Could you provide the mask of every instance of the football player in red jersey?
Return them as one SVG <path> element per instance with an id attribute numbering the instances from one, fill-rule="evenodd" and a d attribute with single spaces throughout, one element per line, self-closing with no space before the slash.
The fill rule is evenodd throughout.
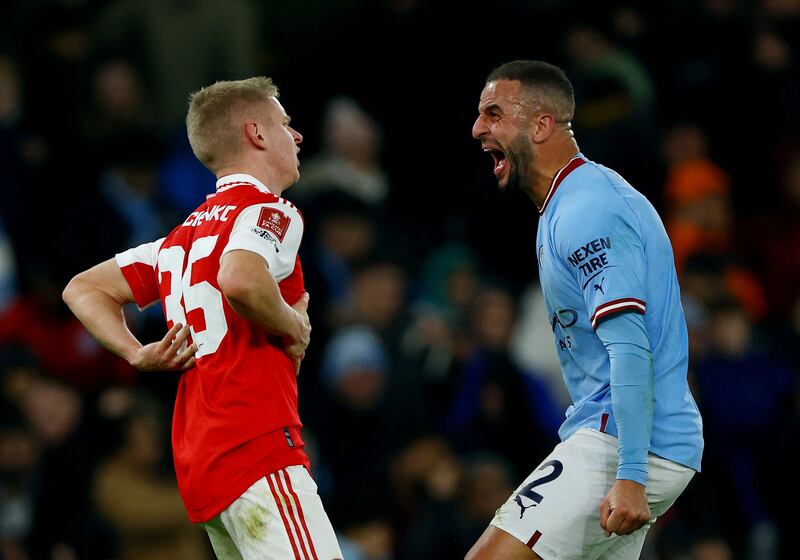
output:
<path id="1" fill-rule="evenodd" d="M 218 558 L 330 560 L 342 558 L 336 537 L 316 491 L 300 432 L 302 425 L 298 414 L 296 374 L 309 342 L 308 302 L 298 252 L 304 228 L 302 214 L 280 194 L 299 179 L 298 154 L 302 136 L 289 125 L 290 119 L 278 100 L 278 90 L 269 78 L 258 77 L 240 81 L 218 82 L 192 94 L 186 127 L 195 156 L 218 177 L 216 191 L 166 237 L 128 250 L 76 276 L 64 290 L 64 300 L 97 340 L 141 370 L 183 370 L 175 403 L 172 439 L 178 485 L 191 520 L 204 525 Z M 143 308 L 160 300 L 169 330 L 162 341 L 142 345 L 127 328 L 121 308 L 131 302 Z"/>

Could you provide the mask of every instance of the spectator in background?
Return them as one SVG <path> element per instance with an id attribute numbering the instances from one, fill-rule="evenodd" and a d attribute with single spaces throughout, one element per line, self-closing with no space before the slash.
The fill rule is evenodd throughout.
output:
<path id="1" fill-rule="evenodd" d="M 332 519 L 351 543 L 359 545 L 366 558 L 384 558 L 391 546 L 392 532 L 390 521 L 393 510 L 389 492 L 388 469 L 389 458 L 404 442 L 413 438 L 419 429 L 414 408 L 414 401 L 396 389 L 395 376 L 384 344 L 372 328 L 362 325 L 352 325 L 334 333 L 323 355 L 322 372 L 329 396 L 321 402 L 324 409 L 317 411 L 316 433 L 319 437 L 320 451 L 330 468 L 335 485 L 331 502 Z"/>
<path id="2" fill-rule="evenodd" d="M 583 149 L 592 154 L 597 161 L 602 161 L 612 167 L 620 167 L 637 183 L 636 179 L 647 174 L 647 168 L 653 164 L 651 152 L 647 147 L 652 144 L 656 136 L 655 90 L 648 70 L 635 55 L 616 44 L 612 32 L 596 25 L 595 21 L 602 21 L 607 18 L 605 12 L 592 19 L 590 24 L 580 22 L 570 28 L 565 37 L 565 49 L 570 62 L 570 75 L 574 81 L 576 96 L 575 128 L 580 131 Z"/>
<path id="3" fill-rule="evenodd" d="M 800 67 L 798 57 L 800 42 L 797 38 L 798 10 L 796 2 L 760 1 L 758 8 L 758 22 L 749 33 L 748 50 L 746 62 L 749 75 L 744 79 L 760 85 L 747 92 L 748 102 L 755 106 L 770 107 L 770 113 L 784 117 L 764 119 L 759 131 L 759 137 L 774 139 L 795 137 L 800 121 Z M 748 142 L 747 156 L 741 164 L 746 165 L 748 179 L 757 181 L 765 175 L 764 162 L 774 159 L 776 142 L 768 141 Z"/>
<path id="4" fill-rule="evenodd" d="M 97 458 L 93 435 L 85 423 L 84 398 L 71 387 L 52 379 L 38 378 L 24 394 L 23 411 L 27 424 L 42 446 L 42 453 L 37 472 L 37 489 L 33 525 L 29 545 L 33 558 L 51 558 L 68 552 L 75 558 L 98 559 L 113 556 L 112 547 L 102 525 L 91 507 L 88 491 Z"/>
<path id="5" fill-rule="evenodd" d="M 693 359 L 707 356 L 710 350 L 709 308 L 720 293 L 726 293 L 723 269 L 723 263 L 717 258 L 703 254 L 692 257 L 688 260 L 682 275 L 682 282 L 681 301 L 686 315 L 689 338 L 690 354 Z M 694 367 L 690 362 L 690 368 Z"/>
<path id="6" fill-rule="evenodd" d="M 730 195 L 731 184 L 728 174 L 708 158 L 705 134 L 697 126 L 681 125 L 672 129 L 664 139 L 664 154 L 669 167 L 664 196 L 667 203 L 665 226 L 672 243 L 677 271 L 680 277 L 684 272 L 689 258 L 700 254 L 709 255 L 720 262 L 722 278 L 726 289 L 744 305 L 752 320 L 757 321 L 762 319 L 767 311 L 765 295 L 761 284 L 751 271 L 737 262 L 733 253 L 734 226 Z"/>
<path id="7" fill-rule="evenodd" d="M 689 126 L 680 126 L 670 131 L 665 140 L 669 167 L 665 190 L 668 212 L 666 227 L 672 241 L 677 271 L 682 271 L 689 256 L 700 252 L 723 253 L 729 249 L 732 232 L 732 219 L 729 195 L 730 183 L 729 175 L 705 156 L 705 142 L 702 130 Z M 697 154 L 690 154 L 687 147 L 696 143 L 700 148 Z M 679 153 L 676 144 L 683 144 Z"/>
<path id="8" fill-rule="evenodd" d="M 17 275 L 16 264 L 11 241 L 5 231 L 2 220 L 0 218 L 0 313 L 3 312 L 16 295 L 17 285 Z"/>
<path id="9" fill-rule="evenodd" d="M 397 342 L 404 326 L 405 317 L 406 273 L 402 266 L 394 259 L 379 257 L 374 257 L 359 264 L 354 271 L 352 283 L 351 304 L 339 318 L 342 325 L 356 322 L 366 324 L 375 329 L 389 346 L 389 350 L 395 357 L 397 350 Z"/>
<path id="10" fill-rule="evenodd" d="M 307 265 L 304 270 L 310 293 L 327 305 L 324 316 L 313 315 L 319 312 L 311 308 L 312 319 L 319 317 L 322 321 L 316 320 L 314 326 L 323 324 L 331 326 L 338 322 L 338 318 L 352 304 L 352 279 L 354 266 L 368 258 L 375 248 L 378 234 L 377 222 L 368 207 L 356 198 L 341 193 L 318 196 L 307 213 L 312 242 L 310 247 L 305 249 Z"/>
<path id="11" fill-rule="evenodd" d="M 355 268 L 370 257 L 378 241 L 378 224 L 368 207 L 357 199 L 341 193 L 330 193 L 315 198 L 304 214 L 307 228 L 305 238 L 310 240 L 301 249 L 305 286 L 315 303 L 309 307 L 310 320 L 314 327 L 315 344 L 311 344 L 307 350 L 303 366 L 304 374 L 297 380 L 301 385 L 308 384 L 310 389 L 306 393 L 311 404 L 310 410 L 314 410 L 316 401 L 324 398 L 324 393 L 318 390 L 317 377 L 320 370 L 321 353 L 324 348 L 324 341 L 328 341 L 335 330 L 352 317 L 353 293 L 353 277 Z"/>
<path id="12" fill-rule="evenodd" d="M 396 452 L 391 461 L 390 472 L 393 500 L 397 508 L 396 518 L 404 526 L 415 521 L 430 501 L 447 501 L 453 496 L 462 482 L 463 466 L 447 441 L 437 433 L 431 432 L 415 439 Z"/>
<path id="13" fill-rule="evenodd" d="M 558 354 L 553 341 L 550 323 L 542 320 L 548 314 L 541 286 L 537 282 L 528 287 L 520 298 L 518 316 L 510 341 L 510 352 L 516 366 L 529 375 L 534 377 L 545 385 L 559 406 L 565 410 L 571 403 L 571 398 L 564 383 Z"/>
<path id="14" fill-rule="evenodd" d="M 118 139 L 130 133 L 149 128 L 154 125 L 143 81 L 139 71 L 134 65 L 124 59 L 110 59 L 99 64 L 94 68 L 91 83 L 91 96 L 89 105 L 84 109 L 86 113 L 83 119 L 83 133 L 91 143 L 99 149 L 103 149 L 106 141 Z"/>
<path id="15" fill-rule="evenodd" d="M 778 180 L 778 191 L 775 196 L 770 197 L 770 204 L 762 211 L 744 222 L 741 235 L 737 237 L 737 243 L 748 260 L 754 264 L 754 269 L 759 271 L 763 282 L 772 322 L 784 323 L 791 318 L 795 307 L 800 301 L 800 146 L 796 146 L 786 152 L 779 165 Z"/>
<path id="16" fill-rule="evenodd" d="M 460 374 L 455 399 L 446 418 L 447 432 L 461 454 L 492 450 L 508 459 L 515 469 L 514 475 L 518 477 L 528 466 L 531 456 L 543 455 L 555 442 L 561 415 L 544 385 L 523 373 L 515 366 L 509 353 L 509 343 L 515 320 L 514 301 L 512 296 L 505 288 L 490 285 L 482 288 L 473 303 L 470 321 L 473 349 Z"/>
<path id="17" fill-rule="evenodd" d="M 119 411 L 120 417 L 115 419 L 121 430 L 114 439 L 115 451 L 99 465 L 92 487 L 92 496 L 98 511 L 107 521 L 119 540 L 119 560 L 147 560 L 157 558 L 180 560 L 192 560 L 210 557 L 200 530 L 189 522 L 174 480 L 161 471 L 167 455 L 165 442 L 162 437 L 164 431 L 162 413 L 158 405 L 142 394 L 131 393 L 127 395 L 127 410 Z"/>
<path id="18" fill-rule="evenodd" d="M 253 4 L 244 0 L 232 0 L 222 3 L 212 0 L 116 0 L 107 4 L 97 21 L 92 36 L 94 49 L 98 52 L 132 61 L 143 70 L 147 89 L 152 94 L 151 99 L 158 124 L 163 132 L 172 132 L 181 127 L 185 116 L 187 94 L 217 80 L 239 78 L 254 74 L 257 40 L 258 18 Z"/>
<path id="19" fill-rule="evenodd" d="M 331 99 L 326 109 L 323 128 L 323 137 L 324 145 L 321 153 L 304 165 L 303 175 L 297 186 L 297 195 L 307 199 L 319 194 L 332 191 L 344 192 L 373 207 L 381 207 L 389 195 L 389 186 L 388 177 L 380 165 L 381 133 L 378 123 L 370 116 L 353 99 L 345 97 Z"/>
<path id="20" fill-rule="evenodd" d="M 88 391 L 110 381 L 129 382 L 136 372 L 123 361 L 105 351 L 101 345 L 95 342 L 78 320 L 67 311 L 61 303 L 60 293 L 64 282 L 61 278 L 63 270 L 57 272 L 57 262 L 54 258 L 51 262 L 38 261 L 37 266 L 30 266 L 27 272 L 26 283 L 20 295 L 11 302 L 0 316 L 0 345 L 18 345 L 34 356 L 46 373 Z"/>
<path id="21" fill-rule="evenodd" d="M 785 498 L 783 485 L 768 474 L 780 471 L 797 451 L 792 422 L 793 392 L 796 377 L 776 356 L 770 348 L 757 340 L 755 328 L 744 310 L 733 300 L 722 300 L 710 305 L 709 312 L 710 349 L 707 356 L 696 362 L 695 370 L 700 402 L 703 409 L 708 445 L 708 474 L 705 482 L 713 484 L 716 491 L 716 501 L 728 523 L 731 534 L 744 531 L 747 537 L 745 544 L 748 559 L 768 560 L 780 558 L 776 524 L 779 520 L 772 513 L 774 506 Z"/>
<path id="22" fill-rule="evenodd" d="M 498 508 L 513 490 L 513 469 L 500 457 L 493 455 L 473 455 L 460 462 L 455 456 L 446 454 L 437 458 L 423 479 L 423 488 L 427 501 L 408 531 L 401 548 L 400 558 L 411 560 L 422 558 L 460 558 L 463 554 L 479 536 Z"/>
<path id="23" fill-rule="evenodd" d="M 39 236 L 37 231 L 32 231 L 25 217 L 32 215 L 35 201 L 33 191 L 30 187 L 41 179 L 42 167 L 47 162 L 48 150 L 44 140 L 30 129 L 20 73 L 15 59 L 6 53 L 0 52 L 0 182 L 3 194 L 3 203 L 0 207 L 0 228 L 4 229 L 8 236 L 9 248 L 20 259 L 28 254 L 30 248 L 36 247 Z M 24 268 L 24 262 L 20 260 L 20 269 Z"/>
<path id="24" fill-rule="evenodd" d="M 7 421 L 13 424 L 17 422 L 25 396 L 30 388 L 42 375 L 35 357 L 29 350 L 21 346 L 4 344 L 0 346 L 0 421 Z"/>
<path id="25" fill-rule="evenodd" d="M 468 323 L 471 306 L 479 286 L 479 266 L 478 257 L 469 246 L 453 242 L 441 246 L 433 250 L 422 268 L 417 306 L 426 309 L 430 309 L 437 313 L 454 326 L 464 326 Z"/>
<path id="26" fill-rule="evenodd" d="M 87 3 L 59 2 L 45 2 L 31 9 L 31 17 L 26 23 L 33 32 L 21 34 L 16 45 L 25 55 L 20 60 L 25 89 L 26 112 L 34 127 L 41 131 L 51 146 L 58 146 L 57 154 L 61 162 L 74 163 L 80 157 L 85 157 L 84 146 L 77 142 L 80 137 L 80 120 L 76 117 L 88 96 L 87 86 L 90 82 L 91 60 L 91 37 L 92 13 Z M 58 84 L 58 103 L 53 102 L 53 84 Z"/>
<path id="27" fill-rule="evenodd" d="M 121 246 L 137 246 L 152 239 L 165 236 L 179 217 L 163 200 L 159 189 L 157 167 L 163 156 L 162 145 L 157 136 L 145 131 L 128 131 L 109 140 L 106 150 L 107 156 L 107 165 L 101 174 L 98 187 L 102 207 L 89 215 L 102 215 L 116 219 L 117 225 L 109 230 L 124 232 L 124 237 L 112 246 L 106 256 Z"/>
<path id="28" fill-rule="evenodd" d="M 443 410 L 449 406 L 453 399 L 460 370 L 472 350 L 469 332 L 469 317 L 472 304 L 479 288 L 479 265 L 477 256 L 468 246 L 457 243 L 450 243 L 434 249 L 424 263 L 418 282 L 417 293 L 412 308 L 412 319 L 401 339 L 401 353 L 405 371 L 415 372 L 423 399 L 420 405 L 428 411 L 433 425 L 437 424 Z"/>
<path id="29" fill-rule="evenodd" d="M 39 446 L 28 429 L 18 420 L 11 420 L 7 418 L 0 419 L 0 558 L 11 560 L 26 558 L 25 545 L 33 529 L 33 524 L 36 480 L 35 471 L 39 458 Z"/>

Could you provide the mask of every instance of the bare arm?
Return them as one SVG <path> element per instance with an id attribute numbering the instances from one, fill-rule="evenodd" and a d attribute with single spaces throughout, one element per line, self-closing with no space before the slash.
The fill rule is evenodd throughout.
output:
<path id="1" fill-rule="evenodd" d="M 304 295 L 294 306 L 289 306 L 283 299 L 276 281 L 270 272 L 266 260 L 256 253 L 245 250 L 233 250 L 223 255 L 220 262 L 220 269 L 217 277 L 219 286 L 229 303 L 238 314 L 249 321 L 262 327 L 268 332 L 282 338 L 287 352 L 292 359 L 297 360 L 301 359 L 309 342 L 311 329 L 306 312 L 308 301 L 308 294 Z"/>
<path id="2" fill-rule="evenodd" d="M 75 315 L 84 325 L 93 337 L 105 347 L 125 360 L 138 369 L 145 371 L 158 371 L 184 369 L 194 365 L 194 354 L 198 348 L 193 344 L 180 355 L 177 351 L 189 335 L 189 329 L 179 324 L 174 326 L 161 341 L 145 345 L 139 342 L 127 326 L 122 308 L 135 300 L 128 284 L 114 259 L 109 259 L 75 276 L 69 283 L 63 293 L 63 299 Z"/>

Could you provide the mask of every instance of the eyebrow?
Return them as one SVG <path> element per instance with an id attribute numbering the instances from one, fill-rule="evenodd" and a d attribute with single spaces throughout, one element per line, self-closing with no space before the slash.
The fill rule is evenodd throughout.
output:
<path id="1" fill-rule="evenodd" d="M 478 109 L 479 113 L 483 113 L 488 112 L 492 110 L 496 110 L 500 113 L 504 113 L 501 107 L 496 103 L 492 103 L 481 107 L 480 105 Z"/>

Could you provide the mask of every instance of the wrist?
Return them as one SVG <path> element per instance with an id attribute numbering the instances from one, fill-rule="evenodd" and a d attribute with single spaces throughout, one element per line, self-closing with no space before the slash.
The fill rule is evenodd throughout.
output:
<path id="1" fill-rule="evenodd" d="M 629 478 L 620 478 L 618 473 L 616 481 L 618 485 L 632 489 L 642 490 L 643 491 L 646 487 L 646 475 L 643 481 L 640 479 L 636 480 Z"/>
<path id="2" fill-rule="evenodd" d="M 620 462 L 617 469 L 616 478 L 618 480 L 623 480 L 637 483 L 642 486 L 646 486 L 648 479 L 648 466 L 646 462 L 642 463 L 630 463 Z"/>
<path id="3" fill-rule="evenodd" d="M 130 365 L 134 365 L 134 363 L 138 357 L 139 351 L 142 347 L 142 344 L 136 345 L 133 344 L 122 350 L 121 355 Z"/>

